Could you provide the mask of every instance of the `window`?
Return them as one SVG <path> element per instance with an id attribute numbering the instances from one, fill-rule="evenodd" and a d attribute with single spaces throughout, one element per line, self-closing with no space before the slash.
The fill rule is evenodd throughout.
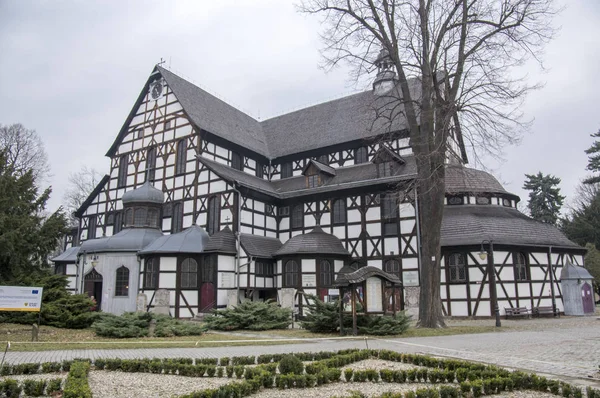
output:
<path id="1" fill-rule="evenodd" d="M 278 209 L 278 215 L 282 217 L 285 216 L 289 216 L 290 211 L 289 206 L 283 206 Z"/>
<path id="2" fill-rule="evenodd" d="M 292 167 L 292 163 L 290 162 L 286 162 L 288 163 L 283 163 L 281 166 L 281 178 L 287 178 L 292 177 L 293 173 Z"/>
<path id="3" fill-rule="evenodd" d="M 211 235 L 219 231 L 220 213 L 220 208 L 219 203 L 220 199 L 219 196 L 214 196 L 209 199 L 208 203 L 207 226 L 207 231 L 209 235 Z"/>
<path id="4" fill-rule="evenodd" d="M 124 266 L 120 266 L 116 271 L 116 279 L 115 292 L 115 296 L 128 296 L 129 286 L 129 269 Z"/>
<path id="5" fill-rule="evenodd" d="M 393 171 L 393 168 L 391 162 L 387 161 L 389 162 L 382 162 L 377 164 L 377 171 L 378 177 L 384 177 L 391 176 Z"/>
<path id="6" fill-rule="evenodd" d="M 334 280 L 334 268 L 329 260 L 321 260 L 320 264 L 319 279 L 319 287 L 330 287 Z"/>
<path id="7" fill-rule="evenodd" d="M 96 236 L 96 216 L 91 216 L 89 217 L 88 226 L 88 234 L 87 238 L 90 239 L 94 239 Z"/>
<path id="8" fill-rule="evenodd" d="M 388 236 L 391 235 L 396 235 L 398 232 L 398 224 L 397 219 L 398 211 L 397 196 L 392 194 L 381 195 L 382 216 L 383 230 L 384 235 Z"/>
<path id="9" fill-rule="evenodd" d="M 511 201 L 508 199 L 503 199 L 503 202 L 502 202 L 504 206 L 511 207 Z"/>
<path id="10" fill-rule="evenodd" d="M 153 227 L 159 227 L 159 221 L 158 210 L 156 209 L 148 209 L 147 224 L 148 226 Z"/>
<path id="11" fill-rule="evenodd" d="M 137 138 L 139 139 L 143 138 L 144 134 L 144 130 L 141 128 L 137 130 Z"/>
<path id="12" fill-rule="evenodd" d="M 354 163 L 357 164 L 365 163 L 368 161 L 368 157 L 367 148 L 365 147 L 361 147 L 354 150 Z"/>
<path id="13" fill-rule="evenodd" d="M 283 283 L 284 287 L 298 287 L 299 281 L 299 267 L 297 262 L 293 260 L 290 260 L 286 262 L 284 269 L 284 278 Z"/>
<path id="14" fill-rule="evenodd" d="M 170 129 L 171 125 L 171 121 L 169 120 L 165 122 L 164 125 L 164 129 L 165 131 Z"/>
<path id="15" fill-rule="evenodd" d="M 243 170 L 243 168 L 242 157 L 237 153 L 232 151 L 231 154 L 232 155 L 231 162 L 231 167 L 237 170 Z"/>
<path id="16" fill-rule="evenodd" d="M 293 228 L 302 228 L 304 225 L 304 218 L 303 205 L 301 204 L 293 207 L 292 211 L 291 226 Z"/>
<path id="17" fill-rule="evenodd" d="M 461 253 L 453 253 L 448 256 L 448 268 L 449 282 L 462 282 L 466 281 L 466 265 L 465 256 Z"/>
<path id="18" fill-rule="evenodd" d="M 216 263 L 217 259 L 216 255 L 209 255 L 204 258 L 204 262 L 201 271 L 201 281 L 204 283 L 216 283 L 216 275 L 217 265 Z"/>
<path id="19" fill-rule="evenodd" d="M 114 219 L 113 234 L 115 234 L 121 231 L 122 230 L 123 222 L 122 212 L 120 211 L 114 213 Z"/>
<path id="20" fill-rule="evenodd" d="M 143 208 L 137 208 L 135 209 L 134 218 L 134 225 L 139 227 L 144 226 L 146 225 L 147 221 L 147 217 L 146 208 L 141 207 Z"/>
<path id="21" fill-rule="evenodd" d="M 452 196 L 448 198 L 448 204 L 451 205 L 462 205 L 464 201 L 463 197 L 461 196 Z"/>
<path id="22" fill-rule="evenodd" d="M 488 197 L 477 197 L 476 199 L 476 203 L 479 205 L 489 205 L 490 203 L 490 198 Z"/>
<path id="23" fill-rule="evenodd" d="M 346 205 L 346 199 L 338 199 L 333 202 L 332 211 L 333 212 L 332 217 L 334 224 L 344 224 L 347 222 Z"/>
<path id="24" fill-rule="evenodd" d="M 528 274 L 527 259 L 525 254 L 520 252 L 516 253 L 513 253 L 514 272 L 514 276 L 516 281 L 525 281 L 529 279 Z"/>
<path id="25" fill-rule="evenodd" d="M 127 184 L 128 161 L 128 155 L 123 155 L 120 157 L 119 164 L 119 168 L 117 186 L 118 188 L 125 187 Z"/>
<path id="26" fill-rule="evenodd" d="M 259 261 L 261 262 L 256 261 L 256 267 L 255 272 L 256 276 L 267 277 L 272 277 L 274 274 L 274 270 L 273 263 L 264 261 Z"/>
<path id="27" fill-rule="evenodd" d="M 164 203 L 163 206 L 163 217 L 172 217 L 173 211 L 173 204 L 171 203 Z"/>
<path id="28" fill-rule="evenodd" d="M 319 186 L 320 184 L 320 179 L 318 174 L 314 174 L 316 175 L 310 175 L 306 177 L 307 185 L 308 188 L 314 188 Z"/>
<path id="29" fill-rule="evenodd" d="M 328 155 L 324 154 L 326 155 L 322 155 L 317 158 L 317 161 L 323 164 L 328 165 Z"/>
<path id="30" fill-rule="evenodd" d="M 145 268 L 144 281 L 144 288 L 155 289 L 158 287 L 159 260 L 158 258 L 150 258 L 146 260 Z"/>
<path id="31" fill-rule="evenodd" d="M 266 204 L 265 210 L 265 214 L 269 216 L 274 216 L 275 208 L 274 206 L 270 204 Z"/>
<path id="32" fill-rule="evenodd" d="M 181 264 L 180 288 L 196 288 L 197 286 L 198 265 L 195 259 L 189 258 L 185 258 Z"/>
<path id="33" fill-rule="evenodd" d="M 392 259 L 388 259 L 384 264 L 384 271 L 388 273 L 396 276 L 401 279 L 401 272 L 400 263 L 398 260 Z"/>
<path id="34" fill-rule="evenodd" d="M 171 232 L 174 233 L 180 232 L 182 230 L 183 218 L 183 207 L 181 202 L 176 202 L 178 203 L 173 204 L 172 216 L 171 225 Z"/>
<path id="35" fill-rule="evenodd" d="M 256 168 L 255 172 L 257 177 L 262 178 L 263 178 L 264 173 L 263 170 L 263 166 L 261 163 L 257 162 L 256 163 Z"/>
<path id="36" fill-rule="evenodd" d="M 128 208 L 125 212 L 125 224 L 126 226 L 130 226 L 133 225 L 133 210 L 132 208 Z"/>
<path id="37" fill-rule="evenodd" d="M 54 273 L 57 275 L 66 275 L 66 265 L 64 264 L 56 264 L 55 266 Z"/>
<path id="38" fill-rule="evenodd" d="M 187 156 L 186 139 L 181 139 L 183 140 L 178 141 L 177 145 L 176 154 L 176 159 L 175 174 L 181 174 L 185 173 L 186 169 Z"/>
<path id="39" fill-rule="evenodd" d="M 153 148 L 149 148 L 147 152 L 146 169 L 148 177 L 148 181 L 154 181 L 155 177 L 156 161 L 156 147 L 151 147 Z"/>

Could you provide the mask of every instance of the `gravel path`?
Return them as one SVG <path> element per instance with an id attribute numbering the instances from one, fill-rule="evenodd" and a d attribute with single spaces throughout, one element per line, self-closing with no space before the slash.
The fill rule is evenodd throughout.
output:
<path id="1" fill-rule="evenodd" d="M 19 381 L 31 379 L 32 380 L 50 380 L 59 378 L 63 379 L 67 377 L 67 373 L 46 373 L 44 374 L 22 375 L 4 376 L 0 377 L 0 381 L 7 379 L 11 379 Z"/>
<path id="2" fill-rule="evenodd" d="M 89 374 L 89 384 L 93 393 L 94 397 L 111 398 L 156 398 L 169 397 L 186 394 L 199 390 L 218 387 L 225 384 L 231 383 L 234 380 L 227 378 L 201 377 L 188 377 L 173 375 L 142 373 L 129 373 L 114 371 L 91 371 Z"/>

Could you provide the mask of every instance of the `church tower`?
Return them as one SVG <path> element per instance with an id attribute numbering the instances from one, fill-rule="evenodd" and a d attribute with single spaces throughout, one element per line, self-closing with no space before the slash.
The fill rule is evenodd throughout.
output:
<path id="1" fill-rule="evenodd" d="M 397 84 L 396 74 L 394 70 L 394 65 L 388 52 L 386 49 L 382 48 L 377 58 L 374 63 L 378 70 L 377 75 L 373 83 L 373 88 L 374 94 L 380 96 L 388 93 Z"/>

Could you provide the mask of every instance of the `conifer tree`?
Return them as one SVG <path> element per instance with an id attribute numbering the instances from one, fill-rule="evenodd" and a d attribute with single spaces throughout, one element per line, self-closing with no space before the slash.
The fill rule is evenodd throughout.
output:
<path id="1" fill-rule="evenodd" d="M 524 184 L 523 189 L 530 191 L 528 205 L 531 217 L 539 221 L 550 224 L 556 225 L 564 199 L 560 194 L 560 189 L 557 185 L 561 183 L 561 179 L 552 175 L 545 175 L 540 172 L 533 175 L 526 174 L 526 180 Z"/>
<path id="2" fill-rule="evenodd" d="M 591 147 L 586 150 L 585 151 L 589 158 L 587 167 L 585 168 L 588 170 L 595 173 L 600 173 L 600 140 L 595 140 Z M 600 174 L 588 178 L 584 180 L 584 184 L 593 184 L 600 183 Z M 600 130 L 594 134 L 591 134 L 591 137 L 596 138 L 600 138 Z"/>

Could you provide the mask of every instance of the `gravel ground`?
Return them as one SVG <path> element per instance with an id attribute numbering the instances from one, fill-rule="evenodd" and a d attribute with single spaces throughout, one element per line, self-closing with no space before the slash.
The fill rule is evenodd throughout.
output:
<path id="1" fill-rule="evenodd" d="M 342 368 L 343 369 L 363 370 L 368 369 L 378 369 L 401 370 L 407 370 L 417 368 L 419 367 L 414 365 L 396 362 L 376 359 L 368 359 L 366 360 L 359 361 Z"/>
<path id="2" fill-rule="evenodd" d="M 186 394 L 199 390 L 218 387 L 225 384 L 232 382 L 232 379 L 225 378 L 203 377 L 188 377 L 173 375 L 142 373 L 129 373 L 113 371 L 91 371 L 89 374 L 89 384 L 93 393 L 94 397 L 111 398 L 148 398 L 169 397 Z"/>

